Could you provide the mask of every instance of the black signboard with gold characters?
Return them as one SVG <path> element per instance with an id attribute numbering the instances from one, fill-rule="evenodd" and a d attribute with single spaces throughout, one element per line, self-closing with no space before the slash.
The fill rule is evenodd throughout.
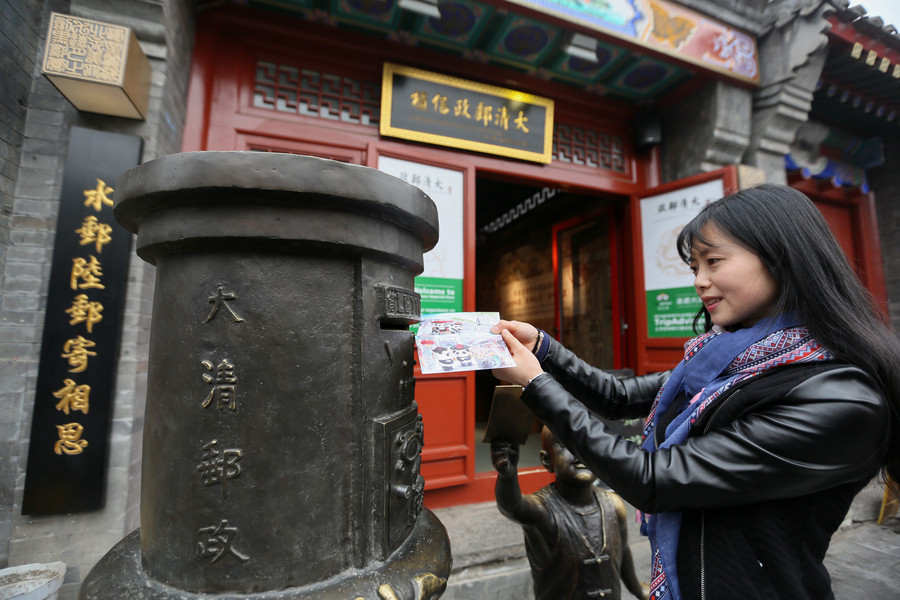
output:
<path id="1" fill-rule="evenodd" d="M 552 100 L 512 90 L 464 80 L 386 62 L 384 66 L 380 134 L 389 136 L 543 163 L 551 163 L 554 104 Z"/>
<path id="2" fill-rule="evenodd" d="M 104 503 L 109 434 L 114 401 L 115 383 L 132 236 L 113 219 L 114 180 L 124 171 L 139 164 L 142 138 L 72 127 L 64 170 L 60 205 L 42 342 L 23 501 L 23 514 L 40 515 L 101 509 Z"/>

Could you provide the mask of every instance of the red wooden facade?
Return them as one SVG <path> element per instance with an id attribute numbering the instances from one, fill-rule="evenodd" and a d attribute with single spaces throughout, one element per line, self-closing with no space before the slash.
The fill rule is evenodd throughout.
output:
<path id="1" fill-rule="evenodd" d="M 256 150 L 307 154 L 374 167 L 380 156 L 389 156 L 462 172 L 464 184 L 464 259 L 463 310 L 475 310 L 476 237 L 475 204 L 491 200 L 476 198 L 476 175 L 490 175 L 538 186 L 548 186 L 615 201 L 611 224 L 615 271 L 612 278 L 615 318 L 632 325 L 615 336 L 616 368 L 631 368 L 638 374 L 672 366 L 680 357 L 683 338 L 647 338 L 638 199 L 658 186 L 658 151 L 636 152 L 631 141 L 634 107 L 566 86 L 539 81 L 525 75 L 383 40 L 374 47 L 365 37 L 291 17 L 232 6 L 226 11 L 209 10 L 202 13 L 197 29 L 182 150 Z M 556 105 L 553 162 L 543 165 L 380 137 L 378 125 L 382 63 L 398 63 L 552 98 Z M 416 373 L 416 398 L 425 423 L 422 472 L 426 480 L 426 502 L 431 508 L 493 499 L 494 471 L 476 473 L 475 384 L 474 374 L 424 375 Z M 851 250 L 869 287 L 883 298 L 884 286 L 878 243 L 872 241 L 871 202 L 864 197 L 835 201 L 826 195 L 819 199 L 846 248 Z M 550 474 L 536 467 L 520 472 L 523 491 L 531 491 L 550 482 Z M 729 190 L 737 185 L 734 168 L 719 173 L 699 175 L 686 183 L 720 176 Z"/>

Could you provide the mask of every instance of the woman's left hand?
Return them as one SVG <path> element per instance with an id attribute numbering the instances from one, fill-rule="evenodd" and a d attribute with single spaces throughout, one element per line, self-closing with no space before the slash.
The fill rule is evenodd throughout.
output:
<path id="1" fill-rule="evenodd" d="M 540 363 L 534 353 L 517 340 L 515 336 L 506 329 L 502 329 L 501 334 L 512 355 L 513 360 L 517 363 L 515 367 L 493 369 L 492 374 L 498 379 L 525 387 L 530 380 L 543 372 Z"/>

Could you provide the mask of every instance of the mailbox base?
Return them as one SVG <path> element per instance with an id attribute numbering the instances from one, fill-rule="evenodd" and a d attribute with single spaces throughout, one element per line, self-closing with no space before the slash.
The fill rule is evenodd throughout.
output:
<path id="1" fill-rule="evenodd" d="M 385 562 L 371 565 L 364 569 L 348 571 L 330 580 L 303 587 L 264 591 L 256 593 L 193 593 L 167 586 L 147 576 L 141 565 L 141 542 L 139 529 L 128 535 L 109 551 L 92 570 L 81 587 L 79 600 L 100 600 L 128 598 L 132 600 L 393 600 L 435 600 L 443 594 L 452 564 L 448 534 L 444 526 L 430 510 L 423 509 L 410 536 Z"/>

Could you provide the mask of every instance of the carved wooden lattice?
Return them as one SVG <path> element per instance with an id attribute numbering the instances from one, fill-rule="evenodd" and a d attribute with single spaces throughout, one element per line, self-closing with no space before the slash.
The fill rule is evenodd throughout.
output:
<path id="1" fill-rule="evenodd" d="M 311 69 L 258 60 L 256 64 L 253 99 L 254 107 L 332 120 L 378 127 L 380 110 L 380 83 L 364 82 L 349 77 L 321 72 Z"/>
<path id="2" fill-rule="evenodd" d="M 626 172 L 626 164 L 623 140 L 620 136 L 582 128 L 561 123 L 556 123 L 553 140 L 553 157 L 555 161 L 624 173 Z"/>

